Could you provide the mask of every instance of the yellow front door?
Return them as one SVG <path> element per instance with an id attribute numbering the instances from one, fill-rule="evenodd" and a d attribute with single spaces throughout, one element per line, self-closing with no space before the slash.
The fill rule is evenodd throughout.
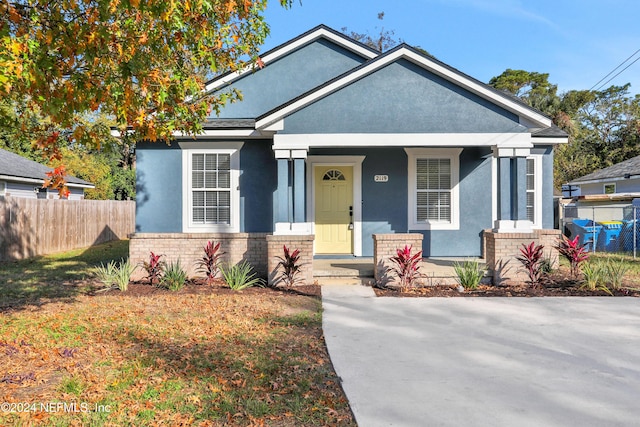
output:
<path id="1" fill-rule="evenodd" d="M 316 166 L 315 174 L 315 252 L 321 254 L 353 254 L 352 232 L 353 180 L 353 166 Z"/>

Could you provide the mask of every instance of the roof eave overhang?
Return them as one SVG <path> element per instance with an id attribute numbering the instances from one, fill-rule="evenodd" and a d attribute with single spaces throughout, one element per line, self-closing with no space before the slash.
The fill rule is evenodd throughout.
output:
<path id="1" fill-rule="evenodd" d="M 0 175 L 0 180 L 29 184 L 38 184 L 42 185 L 44 183 L 44 179 L 31 178 L 8 175 Z M 96 185 L 90 184 L 71 183 L 67 182 L 67 187 L 78 188 L 90 189 L 94 189 Z"/>

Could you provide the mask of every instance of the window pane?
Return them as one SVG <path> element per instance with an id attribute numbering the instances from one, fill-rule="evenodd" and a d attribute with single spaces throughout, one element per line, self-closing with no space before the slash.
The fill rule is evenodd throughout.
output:
<path id="1" fill-rule="evenodd" d="M 526 174 L 529 175 L 533 175 L 534 173 L 535 162 L 534 159 L 526 159 Z"/>
<path id="2" fill-rule="evenodd" d="M 204 170 L 204 154 L 193 154 L 192 157 L 192 169 L 201 171 Z"/>
<path id="3" fill-rule="evenodd" d="M 196 192 L 193 192 L 193 206 L 196 207 L 202 207 L 204 206 L 205 194 L 204 192 L 198 192 L 200 191 Z"/>
<path id="4" fill-rule="evenodd" d="M 197 171 L 193 171 L 192 174 L 192 188 L 204 188 L 204 172 Z"/>
<path id="5" fill-rule="evenodd" d="M 204 223 L 204 208 L 195 208 L 194 206 L 193 211 L 193 222 L 196 223 Z"/>
<path id="6" fill-rule="evenodd" d="M 226 171 L 222 171 L 218 173 L 218 188 L 230 188 L 230 172 Z"/>
<path id="7" fill-rule="evenodd" d="M 230 155 L 228 154 L 219 154 L 218 157 L 218 170 L 230 170 Z"/>
<path id="8" fill-rule="evenodd" d="M 227 224 L 231 223 L 230 222 L 230 208 L 218 208 L 218 223 Z"/>
<path id="9" fill-rule="evenodd" d="M 204 184 L 206 188 L 215 188 L 217 187 L 217 183 L 216 174 L 215 172 L 205 172 L 205 180 Z"/>
<path id="10" fill-rule="evenodd" d="M 216 169 L 216 165 L 217 161 L 216 162 L 217 155 L 215 154 L 206 154 L 205 163 L 206 170 L 211 171 Z"/>
<path id="11" fill-rule="evenodd" d="M 221 191 L 219 192 L 218 193 L 218 206 L 225 207 L 230 207 L 230 192 L 226 191 Z"/>

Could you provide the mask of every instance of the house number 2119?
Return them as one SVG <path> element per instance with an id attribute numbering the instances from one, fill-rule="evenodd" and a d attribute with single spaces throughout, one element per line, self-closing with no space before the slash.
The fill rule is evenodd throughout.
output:
<path id="1" fill-rule="evenodd" d="M 374 182 L 388 182 L 389 177 L 387 176 L 389 175 L 374 175 Z"/>

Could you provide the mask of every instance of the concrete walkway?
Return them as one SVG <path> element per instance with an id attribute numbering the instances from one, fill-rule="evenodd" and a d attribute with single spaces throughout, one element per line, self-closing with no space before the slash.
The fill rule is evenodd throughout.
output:
<path id="1" fill-rule="evenodd" d="M 377 298 L 370 287 L 333 285 L 323 287 L 323 329 L 330 355 L 360 427 L 387 426 L 640 426 L 640 298 Z"/>

